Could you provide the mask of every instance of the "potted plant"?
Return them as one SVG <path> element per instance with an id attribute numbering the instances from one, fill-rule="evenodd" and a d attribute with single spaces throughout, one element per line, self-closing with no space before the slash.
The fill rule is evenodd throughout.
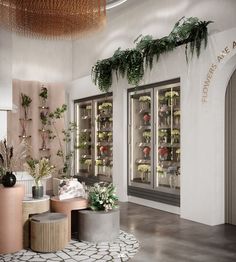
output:
<path id="1" fill-rule="evenodd" d="M 83 210 L 79 211 L 79 240 L 93 242 L 100 242 L 113 241 L 117 238 L 119 234 L 120 222 L 120 212 L 117 204 L 118 198 L 116 194 L 114 185 L 108 183 L 100 182 L 89 188 L 88 193 L 89 210 Z"/>
<path id="2" fill-rule="evenodd" d="M 142 165 L 138 165 L 138 172 L 142 173 L 141 174 L 141 181 L 145 181 L 148 182 L 149 180 L 151 169 L 150 165 L 146 164 L 140 164 Z"/>
<path id="3" fill-rule="evenodd" d="M 111 114 L 112 112 L 112 103 L 110 102 L 103 102 L 98 108 L 101 113 L 105 115 Z"/>
<path id="4" fill-rule="evenodd" d="M 167 99 L 168 105 L 169 106 L 173 106 L 171 105 L 176 106 L 178 104 L 179 98 L 179 92 L 175 91 L 171 91 L 173 90 L 165 92 L 165 98 Z"/>
<path id="5" fill-rule="evenodd" d="M 21 106 L 23 107 L 24 111 L 24 120 L 28 120 L 28 113 L 29 107 L 32 101 L 32 100 L 28 95 L 21 93 Z"/>
<path id="6" fill-rule="evenodd" d="M 172 143 L 179 143 L 180 141 L 180 131 L 177 129 L 173 129 L 171 132 L 172 139 Z"/>
<path id="7" fill-rule="evenodd" d="M 43 85 L 42 85 L 39 95 L 39 96 L 41 99 L 41 105 L 42 107 L 46 107 L 46 102 L 48 98 L 48 89 Z"/>
<path id="8" fill-rule="evenodd" d="M 146 143 L 150 143 L 151 139 L 151 132 L 149 131 L 144 131 L 143 134 L 144 142 Z"/>
<path id="9" fill-rule="evenodd" d="M 51 176 L 51 175 L 55 168 L 50 164 L 48 159 L 44 158 L 40 159 L 42 160 L 37 160 L 30 158 L 32 159 L 27 160 L 25 164 L 24 164 L 26 171 L 28 171 L 31 176 L 33 177 L 35 185 L 32 188 L 32 197 L 36 199 L 39 199 L 43 197 L 44 193 L 44 189 L 42 185 L 41 181 L 43 178 Z"/>
<path id="10" fill-rule="evenodd" d="M 174 114 L 174 124 L 177 126 L 181 125 L 180 124 L 180 119 L 181 111 L 179 110 L 177 111 L 175 111 Z"/>
<path id="11" fill-rule="evenodd" d="M 16 177 L 13 173 L 14 169 L 22 164 L 25 160 L 27 156 L 28 152 L 28 147 L 25 141 L 26 140 L 22 140 L 18 147 L 14 150 L 13 146 L 11 146 L 7 145 L 7 142 L 5 138 L 4 140 L 0 141 L 0 160 L 1 178 L 3 186 L 7 187 L 11 187 L 15 185 L 16 181 Z"/>
<path id="12" fill-rule="evenodd" d="M 140 109 L 141 111 L 146 110 L 147 112 L 150 108 L 151 101 L 151 97 L 147 95 L 143 95 L 139 97 L 139 103 Z"/>

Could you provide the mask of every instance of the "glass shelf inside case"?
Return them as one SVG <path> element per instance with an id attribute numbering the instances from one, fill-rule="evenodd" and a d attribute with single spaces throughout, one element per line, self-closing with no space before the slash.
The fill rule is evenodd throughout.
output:
<path id="1" fill-rule="evenodd" d="M 152 168 L 152 115 L 151 106 L 152 96 L 150 91 L 134 92 L 130 98 L 130 123 L 129 132 L 130 160 L 130 182 L 133 184 L 137 184 L 144 186 L 151 186 Z"/>
<path id="2" fill-rule="evenodd" d="M 156 119 L 156 123 L 157 123 L 155 132 L 156 136 L 157 145 L 156 149 L 156 176 L 155 183 L 157 188 L 169 191 L 175 192 L 179 191 L 180 187 L 180 118 L 181 114 L 180 109 L 180 86 L 175 86 L 175 87 L 159 89 L 156 90 L 156 106 L 157 110 Z"/>

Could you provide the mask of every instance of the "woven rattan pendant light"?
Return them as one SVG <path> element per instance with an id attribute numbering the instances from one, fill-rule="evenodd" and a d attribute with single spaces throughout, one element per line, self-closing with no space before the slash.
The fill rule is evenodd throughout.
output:
<path id="1" fill-rule="evenodd" d="M 106 14 L 106 0 L 0 0 L 0 26 L 6 29 L 26 36 L 30 36 L 38 38 L 61 39 L 74 39 L 90 31 L 96 30 L 100 28 L 105 24 Z"/>

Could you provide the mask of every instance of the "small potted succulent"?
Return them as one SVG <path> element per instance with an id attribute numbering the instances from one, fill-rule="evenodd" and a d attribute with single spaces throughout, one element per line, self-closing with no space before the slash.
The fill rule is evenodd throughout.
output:
<path id="1" fill-rule="evenodd" d="M 79 232 L 78 236 L 80 241 L 99 242 L 114 241 L 118 237 L 119 233 L 120 223 L 120 213 L 119 208 L 117 203 L 118 199 L 116 194 L 116 190 L 114 185 L 110 183 L 101 182 L 95 184 L 89 188 L 88 193 L 89 210 L 83 210 L 79 211 Z"/>
<path id="2" fill-rule="evenodd" d="M 32 188 L 32 197 L 36 199 L 38 199 L 42 198 L 44 193 L 44 189 L 42 185 L 41 180 L 46 177 L 50 177 L 55 168 L 53 167 L 55 166 L 50 165 L 49 160 L 45 158 L 43 158 L 40 160 L 30 159 L 25 162 L 27 163 L 24 164 L 26 171 L 28 171 L 31 176 L 33 177 L 35 184 Z"/>

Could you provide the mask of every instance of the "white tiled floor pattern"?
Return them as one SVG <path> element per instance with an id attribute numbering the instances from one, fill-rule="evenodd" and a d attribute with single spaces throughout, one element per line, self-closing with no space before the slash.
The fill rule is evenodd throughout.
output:
<path id="1" fill-rule="evenodd" d="M 69 244 L 64 250 L 53 253 L 37 253 L 30 250 L 23 250 L 19 252 L 12 254 L 4 255 L 0 255 L 0 262 L 13 262 L 18 261 L 51 262 L 60 261 L 73 262 L 78 261 L 91 262 L 95 261 L 102 262 L 109 261 L 116 262 L 123 261 L 127 261 L 133 257 L 138 252 L 139 244 L 137 240 L 134 236 L 123 231 L 121 231 L 118 239 L 112 243 L 103 242 L 98 244 L 86 242 L 80 242 L 72 240 Z"/>

